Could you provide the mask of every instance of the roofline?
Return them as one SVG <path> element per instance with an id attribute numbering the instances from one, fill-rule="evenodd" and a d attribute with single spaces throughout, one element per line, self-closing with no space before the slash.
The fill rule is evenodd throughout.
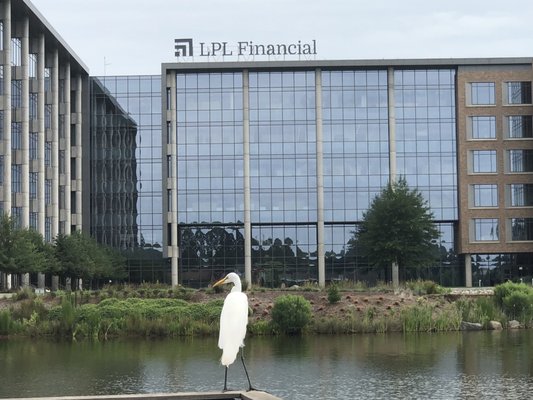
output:
<path id="1" fill-rule="evenodd" d="M 205 70 L 226 69 L 230 70 L 243 69 L 304 68 L 339 68 L 352 67 L 356 68 L 365 67 L 383 68 L 392 67 L 449 67 L 491 65 L 533 65 L 533 57 L 516 57 L 514 58 L 439 58 L 417 59 L 374 59 L 352 60 L 306 60 L 272 61 L 251 61 L 207 62 L 186 62 L 162 63 L 162 69 L 163 73 L 167 70 Z"/>
<path id="2" fill-rule="evenodd" d="M 31 13 L 35 15 L 43 25 L 46 30 L 56 39 L 58 43 L 78 64 L 88 75 L 89 73 L 89 68 L 74 51 L 61 36 L 53 27 L 41 13 L 31 2 L 30 0 L 20 0 L 23 4 L 27 6 Z"/>

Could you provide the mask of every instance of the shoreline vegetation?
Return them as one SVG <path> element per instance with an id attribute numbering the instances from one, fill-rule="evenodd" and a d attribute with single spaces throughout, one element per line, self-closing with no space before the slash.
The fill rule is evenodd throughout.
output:
<path id="1" fill-rule="evenodd" d="M 508 282 L 495 287 L 492 295 L 458 295 L 429 281 L 406 282 L 399 290 L 386 285 L 369 288 L 357 283 L 338 283 L 321 290 L 312 285 L 285 289 L 248 288 L 249 308 L 248 335 L 311 334 L 346 334 L 400 332 L 431 332 L 491 329 L 533 328 L 533 288 L 526 284 Z M 205 336 L 218 334 L 219 316 L 227 290 L 174 288 L 162 285 L 147 284 L 138 286 L 109 286 L 99 291 L 55 292 L 37 296 L 30 290 L 19 291 L 10 299 L 0 299 L 0 337 L 30 337 L 102 340 L 123 337 L 154 337 Z"/>

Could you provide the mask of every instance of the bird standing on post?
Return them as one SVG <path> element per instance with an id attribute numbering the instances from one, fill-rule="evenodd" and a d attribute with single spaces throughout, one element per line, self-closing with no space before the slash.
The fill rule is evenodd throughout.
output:
<path id="1" fill-rule="evenodd" d="M 237 274 L 232 272 L 228 274 L 222 279 L 216 282 L 213 287 L 219 286 L 228 283 L 233 283 L 233 287 L 230 293 L 226 296 L 220 318 L 220 328 L 218 346 L 222 351 L 221 364 L 225 366 L 224 391 L 227 391 L 227 374 L 228 368 L 235 360 L 240 348 L 244 347 L 244 341 L 248 319 L 248 299 L 245 293 L 242 292 L 241 280 Z M 241 350 L 241 359 L 248 382 L 250 391 L 252 388 L 247 370 L 244 362 L 244 358 Z"/>

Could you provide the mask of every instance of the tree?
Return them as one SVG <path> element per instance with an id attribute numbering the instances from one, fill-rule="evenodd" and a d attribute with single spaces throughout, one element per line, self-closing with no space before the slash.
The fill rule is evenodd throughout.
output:
<path id="1" fill-rule="evenodd" d="M 392 265 L 393 283 L 396 287 L 399 283 L 398 270 L 400 266 L 422 266 L 435 261 L 438 248 L 435 244 L 435 240 L 439 238 L 440 233 L 433 222 L 433 215 L 427 203 L 420 192 L 409 188 L 405 178 L 400 178 L 397 182 L 389 183 L 373 200 L 369 208 L 363 215 L 363 220 L 358 230 L 355 234 L 355 238 L 372 265 L 379 266 Z"/>
<path id="2" fill-rule="evenodd" d="M 45 243 L 42 236 L 34 230 L 25 228 L 16 228 L 13 218 L 7 215 L 3 215 L 0 220 L 0 271 L 8 273 L 19 274 L 39 272 L 43 272 L 48 268 L 53 265 L 55 261 L 49 244 Z"/>
<path id="3" fill-rule="evenodd" d="M 124 264 L 124 259 L 117 252 L 99 244 L 92 238 L 85 235 L 77 231 L 69 235 L 58 235 L 55 240 L 55 255 L 59 263 L 58 275 L 65 277 L 88 279 L 98 279 L 109 278 L 116 279 L 125 277 Z"/>

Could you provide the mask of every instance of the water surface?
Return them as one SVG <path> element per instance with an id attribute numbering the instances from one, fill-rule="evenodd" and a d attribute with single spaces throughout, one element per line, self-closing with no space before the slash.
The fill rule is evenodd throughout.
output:
<path id="1" fill-rule="evenodd" d="M 403 334 L 249 338 L 244 351 L 253 385 L 286 399 L 499 399 L 530 399 L 533 392 L 533 331 L 465 332 L 430 334 Z M 0 397 L 22 397 L 196 391 L 218 390 L 222 388 L 224 371 L 218 361 L 220 355 L 215 338 L 190 338 L 166 340 L 116 340 L 104 342 L 58 342 L 39 340 L 0 340 Z M 228 386 L 233 389 L 246 389 L 246 379 L 239 363 L 230 367 Z"/>

